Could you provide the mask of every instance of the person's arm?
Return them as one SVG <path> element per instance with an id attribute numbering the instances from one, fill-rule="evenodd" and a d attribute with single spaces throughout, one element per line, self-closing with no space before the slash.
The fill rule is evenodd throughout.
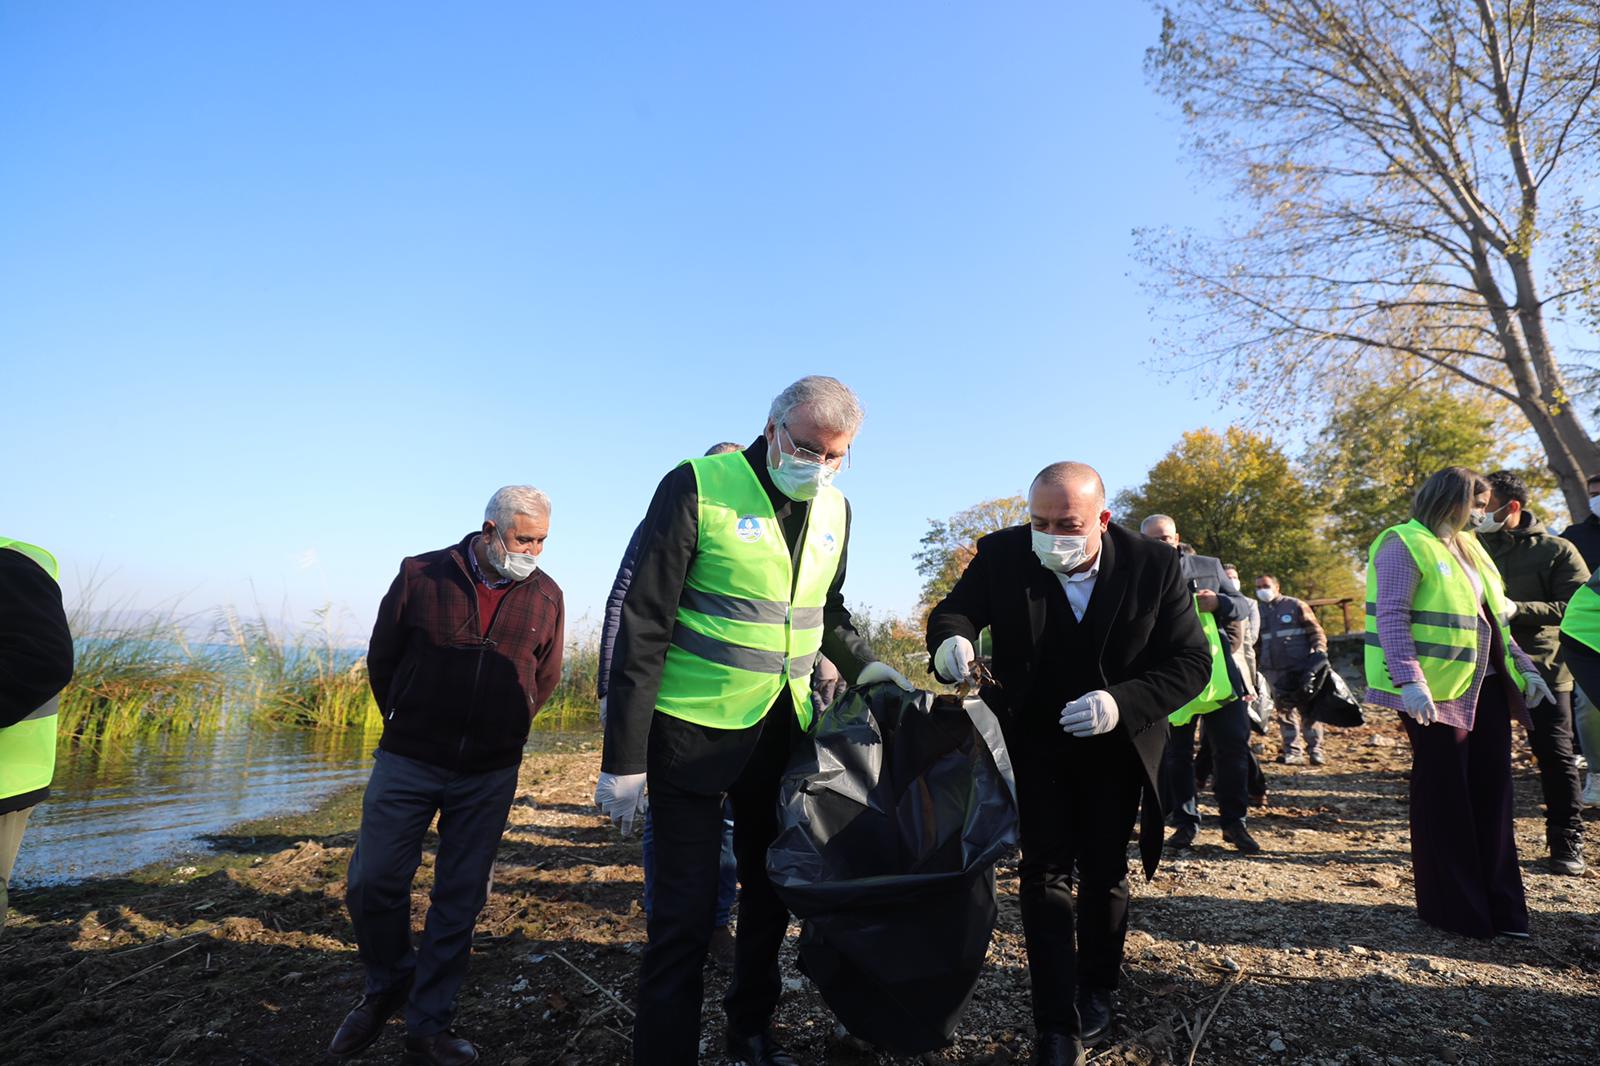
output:
<path id="1" fill-rule="evenodd" d="M 1326 656 L 1328 649 L 1328 643 L 1326 633 L 1310 604 L 1305 601 L 1298 601 L 1301 607 L 1302 623 L 1309 631 L 1311 636 L 1311 647 L 1313 652 Z"/>
<path id="2" fill-rule="evenodd" d="M 1211 673 L 1211 654 L 1187 582 L 1183 579 L 1177 555 L 1172 556 L 1162 577 L 1156 614 L 1146 645 L 1148 667 L 1139 676 L 1106 687 L 1118 707 L 1120 723 L 1134 736 L 1161 722 L 1203 690 Z"/>
<path id="3" fill-rule="evenodd" d="M 564 595 L 557 589 L 554 599 L 555 621 L 553 626 L 547 627 L 544 640 L 536 649 L 537 661 L 535 676 L 536 692 L 531 711 L 535 716 L 554 692 L 561 679 L 564 650 Z"/>
<path id="4" fill-rule="evenodd" d="M 1520 629 L 1536 626 L 1555 626 L 1560 624 L 1569 601 L 1576 592 L 1589 578 L 1589 571 L 1577 549 L 1564 539 L 1552 538 L 1550 542 L 1558 548 L 1547 577 L 1548 599 L 1539 601 L 1517 601 L 1513 624 Z"/>
<path id="5" fill-rule="evenodd" d="M 626 547 L 605 604 L 599 647 L 599 659 L 597 677 L 597 697 L 603 699 L 607 698 L 616 637 L 621 623 L 622 607 L 632 576 L 638 552 L 640 534 L 643 527 L 642 521 L 634 530 Z"/>
<path id="6" fill-rule="evenodd" d="M 682 590 L 698 544 L 698 490 L 693 469 L 685 463 L 667 474 L 660 482 L 640 529 L 638 552 L 630 586 L 623 601 L 607 696 L 607 714 L 601 770 L 618 776 L 645 772 L 649 732 Z"/>
<path id="7" fill-rule="evenodd" d="M 839 550 L 838 566 L 825 601 L 821 654 L 832 660 L 841 676 L 854 686 L 863 667 L 879 658 L 856 631 L 849 611 L 844 602 L 842 590 L 846 576 L 848 548 L 851 524 L 851 510 L 847 500 L 845 506 L 845 535 Z"/>
<path id="8" fill-rule="evenodd" d="M 72 639 L 58 583 L 32 559 L 11 549 L 0 549 L 0 728 L 20 722 L 59 693 L 72 678 L 74 664 Z"/>
<path id="9" fill-rule="evenodd" d="M 965 637 L 976 649 L 979 633 L 992 622 L 989 593 L 996 566 L 994 554 L 984 538 L 978 542 L 977 550 L 952 589 L 930 612 L 926 640 L 931 662 L 941 645 L 952 636 Z"/>
<path id="10" fill-rule="evenodd" d="M 1424 680 L 1411 630 L 1411 610 L 1420 573 L 1409 551 L 1395 535 L 1380 547 L 1373 564 L 1377 569 L 1377 626 L 1379 643 L 1383 651 L 1390 678 L 1396 687 Z"/>
<path id="11" fill-rule="evenodd" d="M 387 700 L 395 673 L 404 652 L 406 639 L 402 621 L 406 605 L 407 589 L 406 566 L 404 562 L 380 604 L 368 648 L 367 663 L 369 682 L 380 712 L 389 710 Z"/>

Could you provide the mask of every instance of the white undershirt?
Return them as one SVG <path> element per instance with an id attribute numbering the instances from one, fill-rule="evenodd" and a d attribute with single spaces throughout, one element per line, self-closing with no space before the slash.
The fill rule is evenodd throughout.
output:
<path id="1" fill-rule="evenodd" d="M 1098 554 L 1089 569 L 1075 574 L 1056 573 L 1077 621 L 1082 621 L 1093 593 L 1103 553 Z"/>

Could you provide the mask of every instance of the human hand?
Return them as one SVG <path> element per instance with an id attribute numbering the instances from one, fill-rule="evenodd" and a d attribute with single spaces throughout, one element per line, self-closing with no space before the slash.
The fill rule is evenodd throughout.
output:
<path id="1" fill-rule="evenodd" d="M 903 675 L 882 661 L 875 661 L 864 666 L 856 681 L 857 686 L 863 686 L 882 681 L 892 681 L 905 691 L 916 691 L 915 687 L 912 682 Z"/>
<path id="2" fill-rule="evenodd" d="M 1219 600 L 1218 594 L 1213 590 L 1205 589 L 1200 589 L 1195 592 L 1196 605 L 1200 611 L 1206 613 L 1215 613 Z"/>
<path id="3" fill-rule="evenodd" d="M 631 834 L 635 820 L 642 816 L 647 806 L 647 795 L 645 790 L 647 775 L 643 773 L 615 775 L 602 771 L 599 776 L 593 800 L 611 820 L 620 827 L 624 835 Z"/>
<path id="4" fill-rule="evenodd" d="M 1527 706 L 1532 707 L 1545 702 L 1555 703 L 1555 697 L 1547 682 L 1538 672 L 1534 670 L 1525 677 L 1526 687 L 1525 695 Z"/>
<path id="5" fill-rule="evenodd" d="M 1439 713 L 1425 682 L 1419 681 L 1401 685 L 1401 694 L 1404 705 L 1405 712 L 1416 720 L 1419 724 L 1428 725 L 1438 721 Z"/>
<path id="6" fill-rule="evenodd" d="M 953 684 L 959 684 L 969 679 L 975 654 L 972 642 L 963 636 L 957 635 L 946 638 L 941 644 L 934 655 L 934 669 L 939 678 Z"/>
<path id="7" fill-rule="evenodd" d="M 1119 720 L 1120 712 L 1115 700 L 1110 693 L 1103 690 L 1096 690 L 1067 703 L 1063 708 L 1059 722 L 1064 731 L 1073 736 L 1082 737 L 1106 733 L 1113 729 Z"/>

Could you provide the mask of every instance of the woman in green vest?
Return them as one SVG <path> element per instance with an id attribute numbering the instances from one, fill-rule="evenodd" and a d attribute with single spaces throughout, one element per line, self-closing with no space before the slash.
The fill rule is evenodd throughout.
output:
<path id="1" fill-rule="evenodd" d="M 1431 476 L 1414 497 L 1411 521 L 1385 529 L 1371 545 L 1367 575 L 1366 702 L 1399 711 L 1414 754 L 1410 780 L 1410 823 L 1414 882 L 1419 918 L 1446 931 L 1474 937 L 1528 937 L 1528 914 L 1514 843 L 1510 756 L 1512 715 L 1528 726 L 1527 704 L 1552 699 L 1549 688 L 1503 624 L 1509 613 L 1498 571 L 1467 526 L 1473 514 L 1486 508 L 1489 486 L 1471 470 L 1453 466 Z"/>

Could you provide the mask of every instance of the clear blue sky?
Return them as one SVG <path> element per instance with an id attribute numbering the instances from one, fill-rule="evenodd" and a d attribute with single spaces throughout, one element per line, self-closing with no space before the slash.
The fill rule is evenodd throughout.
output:
<path id="1" fill-rule="evenodd" d="M 1044 463 L 1069 457 L 1097 464 L 1113 492 L 1137 481 L 1183 430 L 1243 416 L 1150 366 L 1152 327 L 1129 232 L 1138 224 L 1203 224 L 1217 209 L 1181 161 L 1179 124 L 1145 84 L 1140 65 L 1158 21 L 1142 4 L 289 4 L 61 3 L 0 6 L 0 346 L 8 459 L 0 473 L 0 527 L 61 556 L 70 593 L 95 572 L 108 602 L 260 605 L 301 619 L 327 600 L 359 641 L 401 556 L 445 546 L 479 523 L 484 501 L 501 483 L 536 483 L 555 500 L 545 567 L 565 588 L 572 617 L 597 616 L 622 547 L 664 471 L 718 439 L 752 440 L 774 393 L 804 373 L 833 373 L 857 389 L 869 412 L 842 487 L 856 508 L 847 597 L 885 612 L 911 610 L 919 587 L 911 557 L 928 522 L 987 497 L 1018 492 Z"/>

